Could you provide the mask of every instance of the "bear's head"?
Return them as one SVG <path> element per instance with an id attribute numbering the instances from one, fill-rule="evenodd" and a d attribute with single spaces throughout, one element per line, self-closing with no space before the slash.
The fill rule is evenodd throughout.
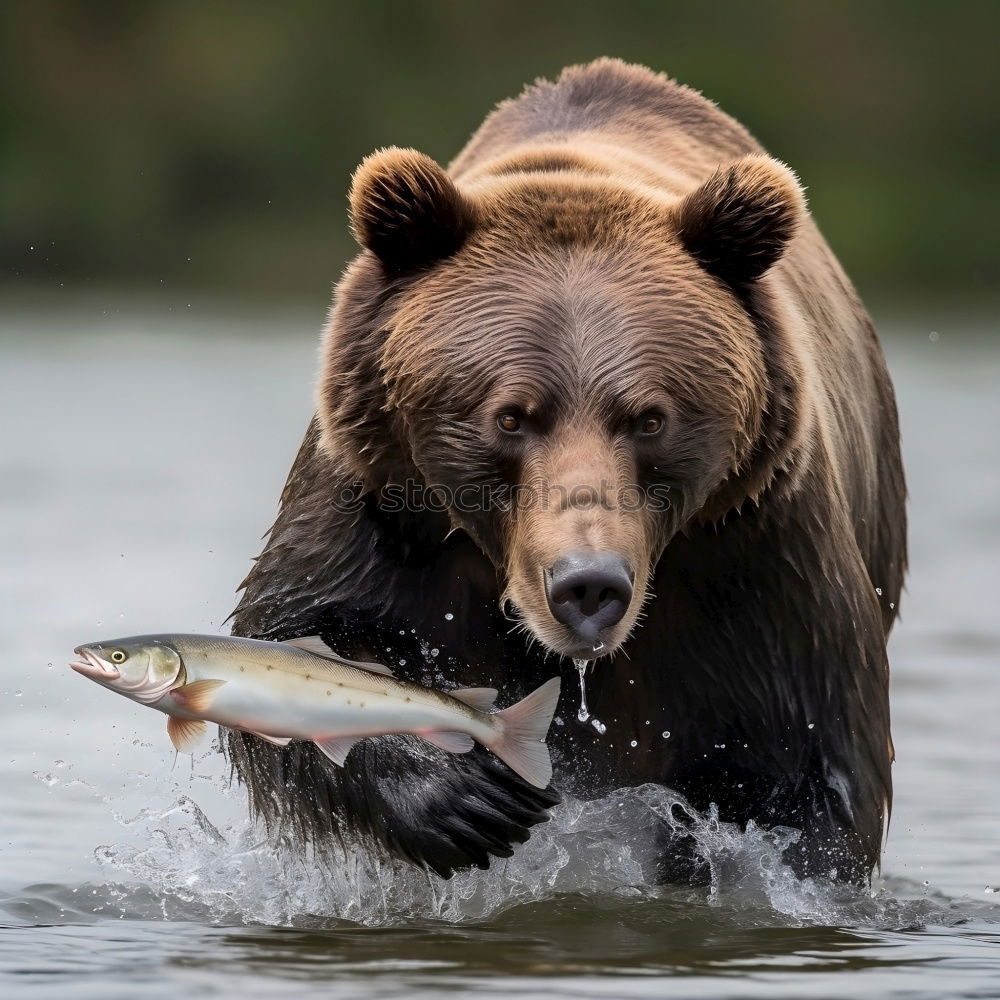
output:
<path id="1" fill-rule="evenodd" d="M 780 260 L 805 214 L 801 189 L 789 169 L 762 155 L 749 155 L 724 167 L 683 197 L 554 162 L 457 185 L 434 161 L 414 150 L 388 149 L 367 158 L 355 175 L 351 197 L 352 227 L 363 250 L 340 282 L 325 341 L 318 405 L 322 444 L 343 471 L 377 496 L 394 487 L 417 512 L 468 532 L 497 569 L 502 598 L 514 605 L 526 629 L 551 651 L 584 659 L 615 651 L 634 629 L 661 553 L 676 533 L 723 519 L 771 486 L 789 465 L 797 430 L 802 372 L 767 272 Z"/>

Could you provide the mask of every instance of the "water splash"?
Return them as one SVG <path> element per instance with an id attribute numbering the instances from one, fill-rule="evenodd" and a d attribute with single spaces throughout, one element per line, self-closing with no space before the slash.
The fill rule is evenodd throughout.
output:
<path id="1" fill-rule="evenodd" d="M 489 871 L 462 872 L 447 881 L 407 864 L 375 858 L 359 846 L 348 845 L 325 854 L 276 843 L 247 821 L 220 830 L 190 797 L 184 796 L 164 810 L 145 810 L 121 822 L 128 825 L 130 845 L 101 845 L 94 855 L 112 887 L 101 897 L 105 915 L 132 916 L 132 895 L 138 912 L 148 916 L 151 896 L 160 899 L 164 919 L 193 919 L 221 923 L 261 923 L 290 926 L 317 925 L 343 920 L 371 926 L 395 925 L 422 918 L 461 922 L 488 918 L 518 904 L 551 900 L 567 892 L 598 896 L 654 896 L 656 832 L 679 798 L 660 788 L 659 811 L 653 811 L 632 788 L 588 804 L 569 798 L 510 860 L 495 860 Z"/>
<path id="2" fill-rule="evenodd" d="M 98 847 L 93 854 L 105 880 L 76 887 L 29 887 L 16 899 L 3 901 L 6 910 L 35 918 L 178 920 L 231 925 L 327 927 L 344 925 L 399 926 L 426 919 L 457 924 L 493 918 L 522 903 L 555 905 L 571 893 L 597 906 L 619 898 L 652 908 L 646 919 L 656 919 L 657 908 L 676 907 L 679 892 L 686 907 L 698 907 L 744 926 L 833 925 L 841 924 L 902 927 L 956 923 L 969 918 L 970 900 L 961 904 L 917 890 L 918 898 L 898 898 L 914 888 L 900 882 L 875 894 L 822 881 L 796 878 L 781 854 L 799 835 L 791 829 L 762 830 L 750 823 L 745 831 L 720 821 L 716 809 L 701 815 L 677 793 L 658 785 L 643 785 L 587 802 L 568 797 L 508 860 L 495 860 L 489 870 L 463 872 L 446 881 L 407 864 L 379 859 L 354 844 L 322 853 L 276 842 L 244 818 L 228 826 L 215 824 L 192 798 L 184 794 L 165 808 L 147 808 L 131 818 L 120 817 L 122 842 Z M 663 888 L 655 879 L 657 856 L 672 833 L 691 837 L 709 875 L 706 889 Z M 981 902 L 978 917 L 1000 923 L 1000 905 Z"/>

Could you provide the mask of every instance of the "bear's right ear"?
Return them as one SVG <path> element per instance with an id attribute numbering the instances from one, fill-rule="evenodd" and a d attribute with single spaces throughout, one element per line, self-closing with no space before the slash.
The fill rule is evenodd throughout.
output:
<path id="1" fill-rule="evenodd" d="M 780 259 L 806 213 L 804 194 L 798 180 L 789 168 L 766 155 L 748 155 L 717 171 L 698 188 L 683 199 L 677 209 L 676 219 L 681 243 L 706 271 L 733 285 L 746 284 L 759 278 Z"/>
<path id="2" fill-rule="evenodd" d="M 431 158 L 415 150 L 392 147 L 374 153 L 365 159 L 354 174 L 350 197 L 351 226 L 359 244 L 376 255 L 390 274 L 397 274 L 417 269 L 452 255 L 460 248 L 475 225 L 475 208 L 459 191 L 443 169 Z"/>

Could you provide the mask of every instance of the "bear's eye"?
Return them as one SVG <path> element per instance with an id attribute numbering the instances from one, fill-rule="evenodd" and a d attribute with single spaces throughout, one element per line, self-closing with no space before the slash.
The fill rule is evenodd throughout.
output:
<path id="1" fill-rule="evenodd" d="M 639 433 L 645 436 L 652 436 L 658 434 L 663 428 L 664 424 L 664 420 L 661 415 L 654 413 L 649 413 L 640 418 L 638 425 Z"/>
<path id="2" fill-rule="evenodd" d="M 121 649 L 115 649 L 110 653 L 110 658 L 113 663 L 119 664 L 124 662 L 127 658 L 127 654 Z"/>
<path id="3" fill-rule="evenodd" d="M 521 427 L 521 422 L 518 417 L 511 413 L 503 413 L 497 419 L 498 428 L 507 433 L 515 433 L 519 431 Z"/>

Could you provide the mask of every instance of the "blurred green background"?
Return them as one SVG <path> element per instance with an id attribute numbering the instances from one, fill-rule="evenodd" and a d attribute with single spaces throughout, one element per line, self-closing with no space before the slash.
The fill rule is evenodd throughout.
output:
<path id="1" fill-rule="evenodd" d="M 977 304 L 991 301 L 998 276 L 1000 105 L 996 71 L 1000 2 L 565 2 L 276 2 L 17 0 L 0 5 L 0 254 L 4 287 L 64 294 L 81 287 L 203 293 L 322 303 L 353 247 L 344 215 L 350 174 L 363 155 L 384 144 L 413 145 L 447 163 L 494 104 L 536 77 L 604 53 L 643 62 L 701 90 L 748 126 L 773 154 L 791 163 L 807 185 L 814 215 L 864 295 L 877 300 Z"/>

